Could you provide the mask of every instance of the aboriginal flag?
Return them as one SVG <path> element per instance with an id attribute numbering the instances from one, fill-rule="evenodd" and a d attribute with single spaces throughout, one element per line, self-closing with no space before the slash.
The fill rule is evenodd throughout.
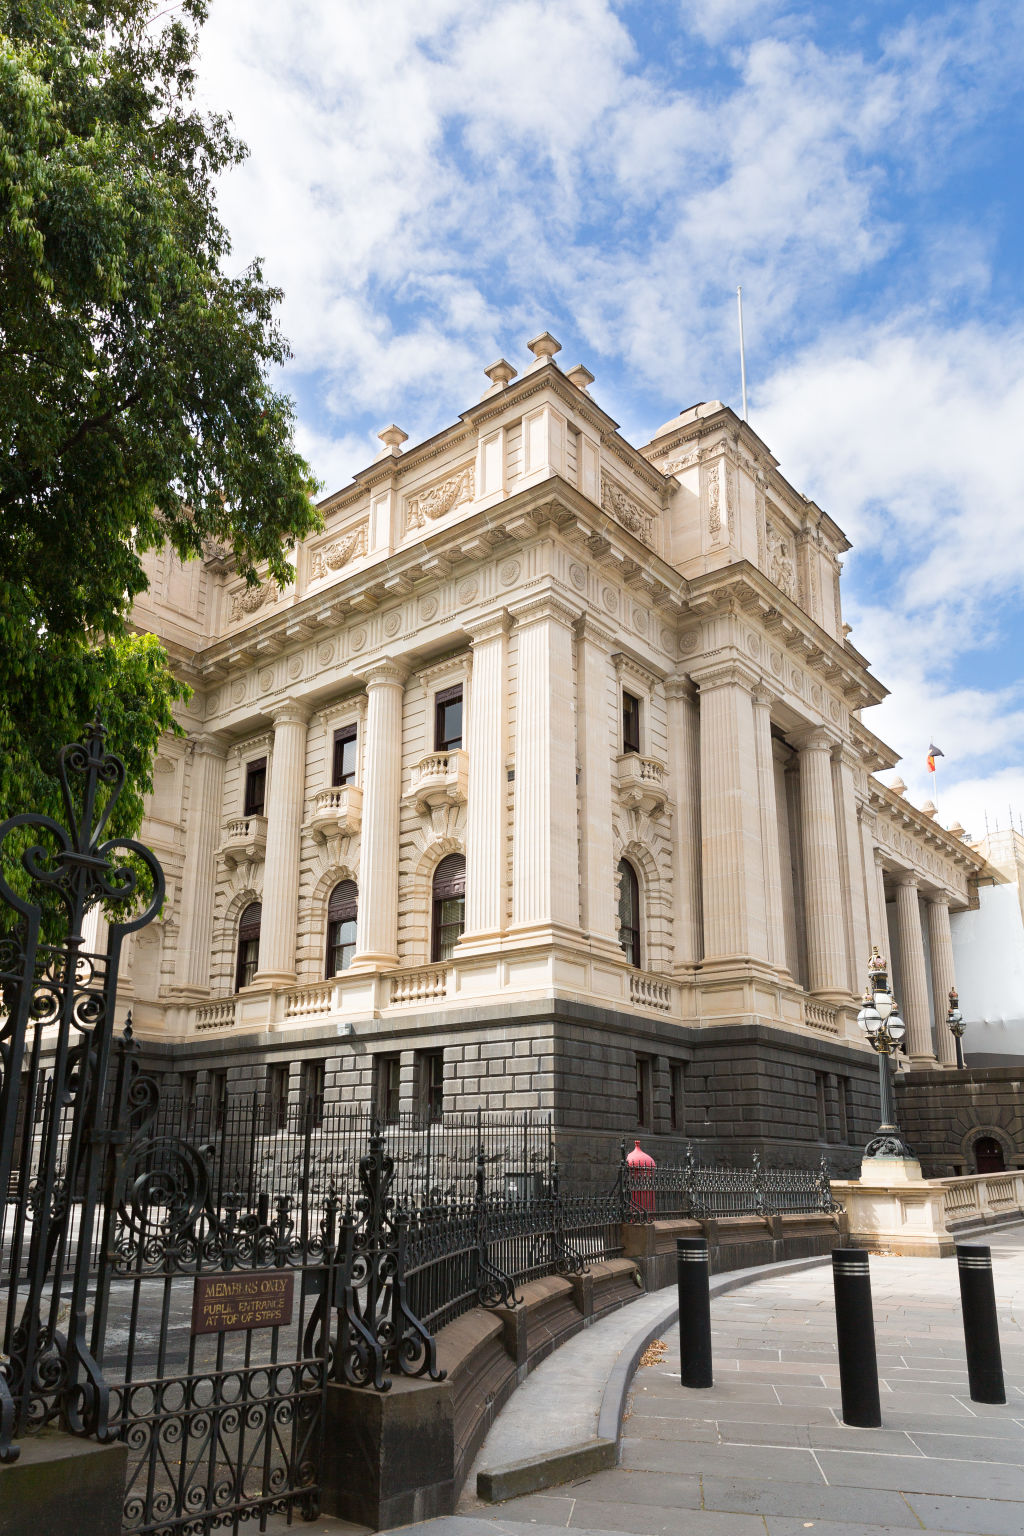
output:
<path id="1" fill-rule="evenodd" d="M 936 770 L 936 766 L 935 761 L 936 757 L 944 756 L 943 752 L 933 744 L 929 746 L 927 757 L 927 767 L 929 772 L 934 774 Z"/>

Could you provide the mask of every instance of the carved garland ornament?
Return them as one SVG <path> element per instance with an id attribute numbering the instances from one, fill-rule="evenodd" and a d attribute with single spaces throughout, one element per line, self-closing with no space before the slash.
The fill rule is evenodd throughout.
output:
<path id="1" fill-rule="evenodd" d="M 268 581 L 255 586 L 244 588 L 232 597 L 232 621 L 256 612 L 266 603 L 276 601 L 277 591 L 276 583 Z"/>
<path id="2" fill-rule="evenodd" d="M 459 472 L 448 477 L 421 495 L 410 499 L 408 506 L 408 517 L 410 526 L 418 528 L 424 526 L 427 520 L 434 521 L 444 516 L 458 506 L 473 500 L 475 496 L 474 466 L 467 466 Z"/>
<path id="3" fill-rule="evenodd" d="M 766 522 L 767 554 L 767 573 L 775 585 L 794 601 L 797 599 L 797 585 L 796 570 L 790 538 L 768 518 Z"/>
<path id="4" fill-rule="evenodd" d="M 343 567 L 366 553 L 367 529 L 365 522 L 344 536 L 330 543 L 314 553 L 312 561 L 311 573 L 313 579 L 319 579 Z"/>
<path id="5" fill-rule="evenodd" d="M 603 510 L 614 518 L 644 543 L 650 544 L 654 517 L 617 486 L 602 476 L 601 506 Z"/>

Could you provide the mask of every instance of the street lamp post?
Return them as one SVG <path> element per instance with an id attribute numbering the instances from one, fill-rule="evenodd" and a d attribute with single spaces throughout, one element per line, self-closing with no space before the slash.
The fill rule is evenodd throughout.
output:
<path id="1" fill-rule="evenodd" d="M 904 1140 L 896 1119 L 895 1100 L 889 1058 L 895 1055 L 905 1036 L 906 1028 L 888 983 L 886 963 L 875 946 L 869 961 L 869 981 L 858 1016 L 858 1023 L 865 1032 L 879 1059 L 880 1110 L 881 1120 L 878 1130 L 865 1149 L 865 1158 L 879 1157 L 913 1159 L 915 1155 Z"/>
<path id="2" fill-rule="evenodd" d="M 954 1037 L 956 1052 L 956 1064 L 958 1069 L 963 1069 L 965 1065 L 962 1047 L 962 1038 L 967 1027 L 958 1005 L 958 993 L 954 986 L 949 992 L 949 1010 L 947 1016 L 947 1024 Z"/>

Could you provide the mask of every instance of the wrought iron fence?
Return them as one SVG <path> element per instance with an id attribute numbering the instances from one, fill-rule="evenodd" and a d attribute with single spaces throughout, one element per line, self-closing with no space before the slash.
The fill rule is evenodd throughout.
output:
<path id="1" fill-rule="evenodd" d="M 755 1151 L 749 1167 L 737 1168 L 701 1165 L 688 1145 L 682 1164 L 636 1167 L 628 1165 L 623 1144 L 620 1180 L 634 1211 L 640 1219 L 693 1218 L 699 1220 L 748 1215 L 772 1216 L 800 1214 L 833 1213 L 839 1209 L 831 1194 L 829 1165 L 823 1154 L 817 1168 L 766 1168 Z"/>

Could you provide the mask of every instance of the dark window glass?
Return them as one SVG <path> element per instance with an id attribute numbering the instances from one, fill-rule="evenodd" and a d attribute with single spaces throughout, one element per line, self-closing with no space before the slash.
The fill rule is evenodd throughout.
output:
<path id="1" fill-rule="evenodd" d="M 640 753 L 640 700 L 627 692 L 623 692 L 622 698 L 623 736 L 623 753 Z"/>
<path id="2" fill-rule="evenodd" d="M 396 1055 L 376 1057 L 376 1099 L 378 1112 L 386 1123 L 397 1123 L 400 1115 L 400 1057 Z"/>
<path id="3" fill-rule="evenodd" d="M 423 1053 L 420 1059 L 420 1089 L 421 1109 L 426 1119 L 433 1122 L 440 1121 L 443 1113 L 444 1056 L 442 1051 Z"/>
<path id="4" fill-rule="evenodd" d="M 244 816 L 264 815 L 265 806 L 267 759 L 264 757 L 250 761 L 246 768 L 244 803 Z"/>
<path id="5" fill-rule="evenodd" d="M 350 965 L 356 949 L 357 927 L 357 888 L 355 882 L 345 881 L 335 887 L 329 899 L 327 915 L 327 949 L 325 975 L 330 978 L 341 973 Z"/>
<path id="6" fill-rule="evenodd" d="M 819 1139 L 828 1140 L 827 1091 L 826 1073 L 815 1073 L 815 1083 Z"/>
<path id="7" fill-rule="evenodd" d="M 636 1103 L 637 1123 L 638 1127 L 648 1127 L 651 1122 L 651 1062 L 649 1058 L 637 1056 L 636 1061 Z"/>
<path id="8" fill-rule="evenodd" d="M 243 911 L 239 923 L 235 986 L 236 991 L 252 984 L 258 968 L 261 919 L 262 908 L 260 903 L 253 903 Z"/>
<path id="9" fill-rule="evenodd" d="M 844 1076 L 839 1076 L 837 1080 L 837 1101 L 839 1125 L 839 1141 L 844 1144 L 849 1141 L 848 1079 Z"/>
<path id="10" fill-rule="evenodd" d="M 630 964 L 637 968 L 641 968 L 641 939 L 639 886 L 636 874 L 631 864 L 625 860 L 621 860 L 618 865 L 619 883 L 619 942 Z"/>
<path id="11" fill-rule="evenodd" d="M 303 1117 L 309 1116 L 309 1122 L 313 1128 L 321 1127 L 323 1120 L 323 1109 L 325 1074 L 325 1067 L 323 1061 L 304 1061 L 301 1067 L 300 1091 Z"/>
<path id="12" fill-rule="evenodd" d="M 224 1127 L 227 1110 L 227 1075 L 226 1070 L 216 1070 L 210 1072 L 209 1077 L 211 1128 L 214 1133 L 220 1132 Z"/>
<path id="13" fill-rule="evenodd" d="M 432 942 L 431 957 L 434 962 L 448 960 L 464 930 L 465 922 L 465 858 L 457 853 L 443 859 L 437 867 L 433 879 L 432 902 Z"/>
<path id="14" fill-rule="evenodd" d="M 685 1081 L 686 1067 L 685 1063 L 676 1063 L 671 1066 L 670 1093 L 670 1117 L 672 1129 L 678 1131 L 684 1131 L 686 1119 L 685 1108 Z"/>
<path id="15" fill-rule="evenodd" d="M 269 1133 L 285 1129 L 287 1124 L 289 1073 L 289 1066 L 285 1065 L 268 1065 L 264 1103 L 264 1132 Z"/>
<path id="16" fill-rule="evenodd" d="M 463 718 L 463 692 L 462 685 L 439 691 L 435 696 L 435 751 L 443 752 L 456 750 L 462 748 Z"/>
<path id="17" fill-rule="evenodd" d="M 353 725 L 342 728 L 336 732 L 334 738 L 332 781 L 332 786 L 342 786 L 355 783 L 356 773 L 357 727 Z"/>

